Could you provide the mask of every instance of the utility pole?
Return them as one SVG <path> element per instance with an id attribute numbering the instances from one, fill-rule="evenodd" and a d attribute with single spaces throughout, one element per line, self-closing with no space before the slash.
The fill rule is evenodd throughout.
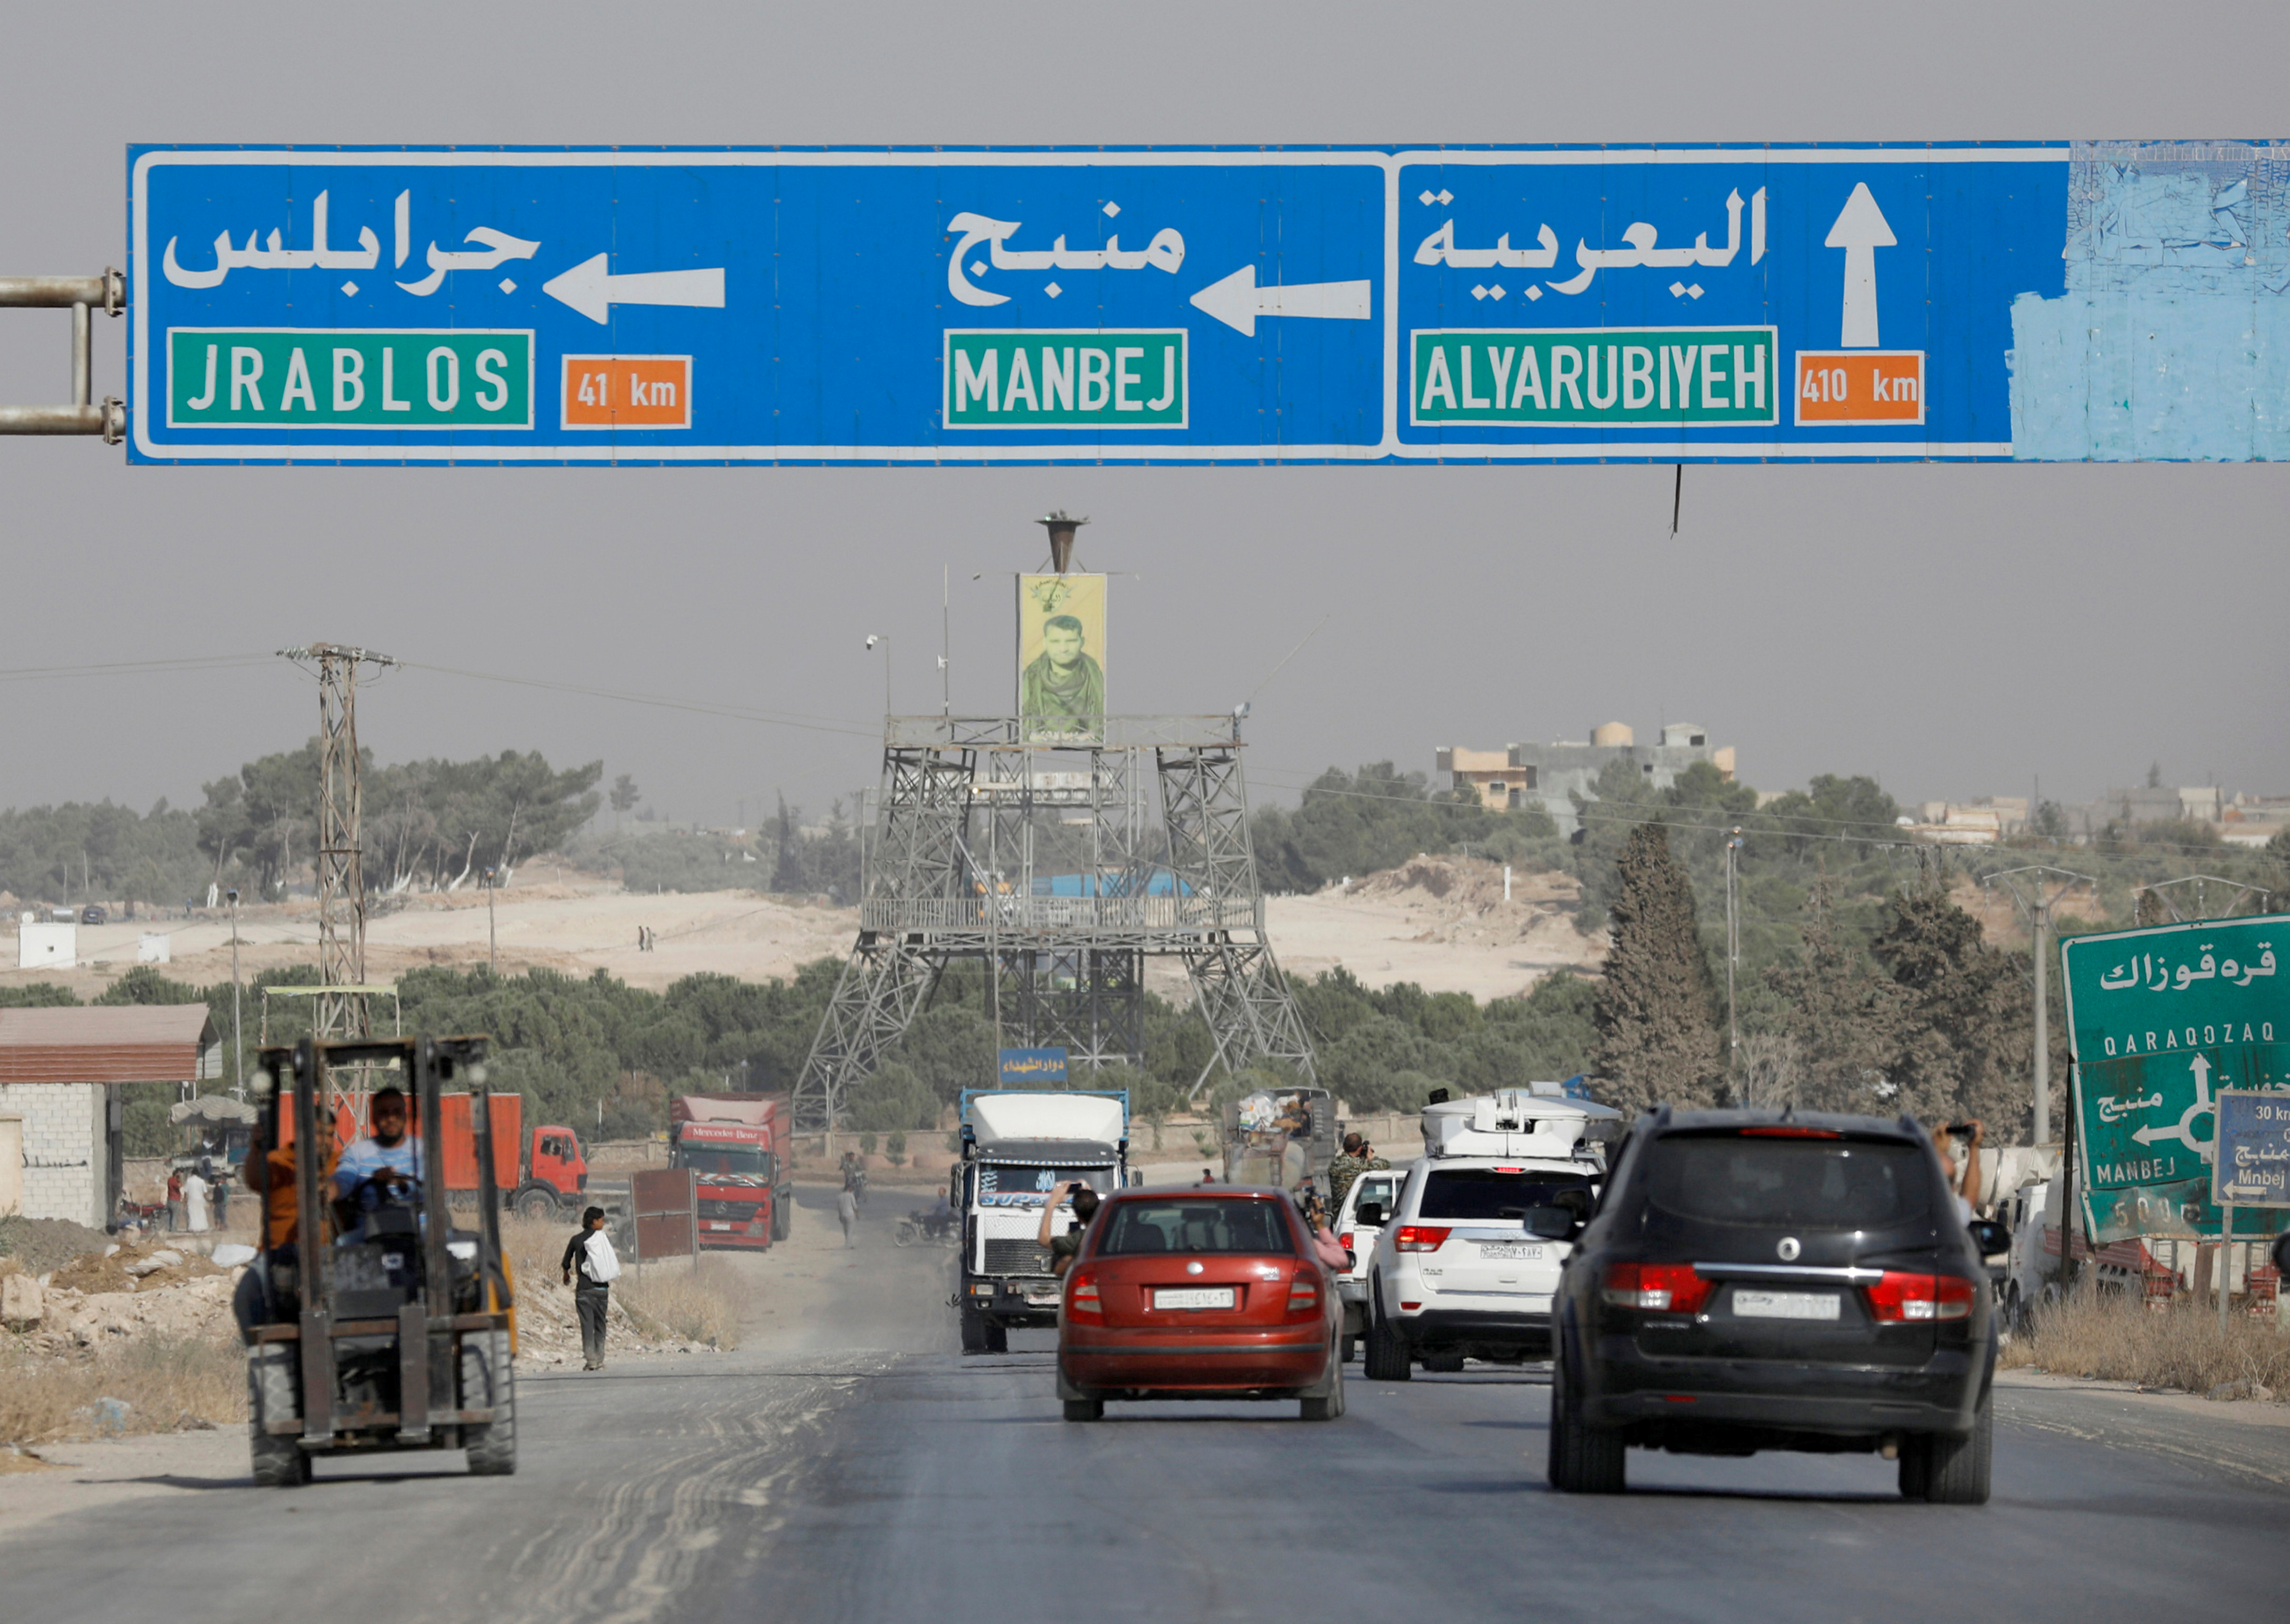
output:
<path id="1" fill-rule="evenodd" d="M 2090 876 L 2046 865 L 2033 865 L 1984 876 L 1982 884 L 2003 884 L 2030 922 L 2033 936 L 2034 1034 L 2033 1136 L 2036 1145 L 2050 1143 L 2050 1078 L 2047 988 L 2050 929 L 2054 905 L 2078 886 L 2090 886 L 2095 895 L 2098 883 Z"/>
<path id="2" fill-rule="evenodd" d="M 939 662 L 941 674 L 942 693 L 942 716 L 950 716 L 950 566 L 942 564 L 942 646 Z"/>
<path id="3" fill-rule="evenodd" d="M 494 900 L 497 869 L 489 866 L 482 873 L 487 900 L 489 942 L 489 973 L 494 980 L 498 980 L 497 932 L 495 921 Z"/>
<path id="4" fill-rule="evenodd" d="M 355 719 L 356 682 L 361 666 L 385 670 L 396 663 L 391 657 L 364 649 L 327 643 L 279 651 L 282 656 L 316 674 L 319 682 L 321 764 L 316 871 L 319 920 L 320 990 L 315 1001 L 314 1036 L 364 1038 L 372 1033 L 364 983 L 363 949 L 365 908 L 360 852 L 362 806 L 359 756 Z"/>
<path id="5" fill-rule="evenodd" d="M 890 651 L 890 641 L 886 635 L 870 634 L 867 636 L 865 646 L 869 651 L 875 650 L 879 643 L 884 652 L 885 688 L 885 712 L 886 718 L 892 714 Z"/>
<path id="6" fill-rule="evenodd" d="M 233 1096 L 243 1102 L 244 1095 L 241 1030 L 241 979 L 239 956 L 238 906 L 239 892 L 234 887 L 227 892 L 231 920 L 232 980 L 233 988 L 232 1023 Z"/>
<path id="7" fill-rule="evenodd" d="M 1733 828 L 1726 844 L 1726 932 L 1727 938 L 1726 988 L 1729 1036 L 1728 1074 L 1739 1090 L 1739 1039 L 1735 997 L 1735 985 L 1739 950 L 1738 918 L 1736 902 L 1736 876 L 1737 856 L 1743 844 L 1740 827 Z"/>

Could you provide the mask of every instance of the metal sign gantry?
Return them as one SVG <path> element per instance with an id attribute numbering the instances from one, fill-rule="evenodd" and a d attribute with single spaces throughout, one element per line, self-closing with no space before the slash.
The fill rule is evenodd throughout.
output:
<path id="1" fill-rule="evenodd" d="M 1093 742 L 1029 742 L 1017 717 L 893 716 L 886 720 L 881 799 L 861 908 L 860 932 L 794 1092 L 797 1126 L 812 1132 L 837 1124 L 848 1087 L 873 1072 L 921 1009 L 949 964 L 972 960 L 987 967 L 989 1010 L 1004 1047 L 1065 1047 L 1077 1068 L 1142 1060 L 1143 964 L 1149 956 L 1181 958 L 1215 1044 L 1215 1063 L 1234 1070 L 1270 1059 L 1313 1072 L 1310 1043 L 1269 941 L 1249 836 L 1239 722 L 1233 716 L 1109 716 Z"/>

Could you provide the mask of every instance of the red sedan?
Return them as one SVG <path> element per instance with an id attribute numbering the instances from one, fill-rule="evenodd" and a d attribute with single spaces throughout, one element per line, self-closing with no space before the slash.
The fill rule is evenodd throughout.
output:
<path id="1" fill-rule="evenodd" d="M 1344 1410 L 1340 1304 L 1333 1273 L 1319 1260 L 1294 1203 L 1279 1190 L 1219 1186 L 1119 1192 L 1102 1204 L 1065 1280 L 1059 1324 L 1058 1390 L 1066 1420 L 1100 1420 L 1107 1399 L 1298 1399 L 1304 1420 L 1333 1420 Z"/>

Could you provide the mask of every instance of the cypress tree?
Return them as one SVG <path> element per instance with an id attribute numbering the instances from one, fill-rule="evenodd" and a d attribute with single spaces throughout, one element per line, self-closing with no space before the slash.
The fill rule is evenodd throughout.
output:
<path id="1" fill-rule="evenodd" d="M 1713 978 L 1698 932 L 1693 895 L 1684 870 L 1671 856 L 1665 828 L 1646 822 L 1630 831 L 1618 862 L 1616 894 L 1611 907 L 1613 940 L 1595 1010 L 1599 1071 L 1607 1083 L 1610 1101 L 1628 1112 L 1665 1100 L 1682 1107 L 1707 1106 L 1716 1100 L 1723 1072 Z"/>
<path id="2" fill-rule="evenodd" d="M 1986 942 L 1980 924 L 1955 903 L 1937 879 L 1911 884 L 1890 898 L 1891 917 L 1870 948 L 1900 991 L 1895 1060 L 1890 1074 L 1901 1088 L 1894 1104 L 1932 1124 L 1966 1115 L 1983 1118 L 1990 1144 L 2024 1142 L 2032 1110 L 2031 1093 L 2021 1068 L 2032 1046 L 2032 1003 L 2012 959 Z"/>

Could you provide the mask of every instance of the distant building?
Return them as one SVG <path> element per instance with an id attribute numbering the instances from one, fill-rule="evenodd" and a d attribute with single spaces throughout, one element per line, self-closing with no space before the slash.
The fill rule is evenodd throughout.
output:
<path id="1" fill-rule="evenodd" d="M 1579 828 L 1573 796 L 1576 792 L 1594 800 L 1596 781 L 1610 764 L 1620 759 L 1635 764 L 1650 788 L 1668 788 L 1694 762 L 1710 762 L 1728 782 L 1735 776 L 1734 748 L 1709 746 L 1706 730 L 1697 724 L 1682 723 L 1662 726 L 1658 744 L 1637 746 L 1629 725 L 1611 722 L 1593 729 L 1589 742 L 1510 743 L 1501 752 L 1443 746 L 1436 750 L 1436 770 L 1448 776 L 1451 788 L 1473 794 L 1491 810 L 1539 806 L 1552 817 L 1562 834 L 1571 835 Z"/>
<path id="2" fill-rule="evenodd" d="M 0 1138 L 17 1162 L 0 1180 L 24 1217 L 65 1219 L 100 1230 L 114 1218 L 121 1194 L 124 1149 L 120 1085 L 136 1081 L 188 1084 L 217 1075 L 219 1051 L 205 1004 L 0 1009 L 0 1116 L 12 1119 L 11 1130 Z"/>
<path id="3" fill-rule="evenodd" d="M 2019 834 L 2027 827 L 2030 805 L 2026 797 L 1982 797 L 1965 803 L 1929 801 L 1918 804 L 1914 816 L 1902 815 L 1895 821 L 1910 837 L 1930 844 L 1992 845 Z"/>

